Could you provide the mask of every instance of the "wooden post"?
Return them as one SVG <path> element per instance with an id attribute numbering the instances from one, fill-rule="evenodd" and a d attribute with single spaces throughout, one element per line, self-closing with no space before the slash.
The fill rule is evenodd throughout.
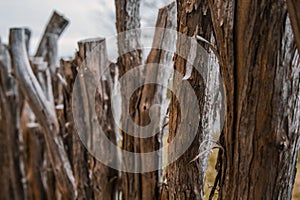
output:
<path id="1" fill-rule="evenodd" d="M 30 46 L 31 32 L 29 28 L 25 28 L 25 34 L 26 40 L 25 38 L 26 44 L 26 49 L 29 56 L 29 51 L 30 47 L 29 49 Z"/>
<path id="2" fill-rule="evenodd" d="M 38 47 L 37 51 L 35 55 L 37 57 L 44 57 L 44 59 L 46 55 L 48 50 L 46 46 L 47 46 L 47 42 L 49 35 L 55 34 L 57 37 L 58 39 L 62 33 L 65 29 L 66 27 L 69 23 L 69 21 L 61 15 L 54 11 L 47 25 L 41 40 Z"/>
<path id="3" fill-rule="evenodd" d="M 111 96 L 112 84 L 112 79 L 110 73 L 109 62 L 107 56 L 105 40 L 101 38 L 91 39 L 80 41 L 78 43 L 79 50 L 78 54 L 80 59 L 78 63 L 79 71 L 88 70 L 95 74 L 95 78 L 101 77 L 96 91 L 95 102 L 95 108 L 90 106 L 91 99 L 87 93 L 89 89 L 86 84 L 89 79 L 84 79 L 87 77 L 79 77 L 82 103 L 82 111 L 81 116 L 76 116 L 77 119 L 82 118 L 83 122 L 85 122 L 85 131 L 87 134 L 87 138 L 86 145 L 96 151 L 104 151 L 101 142 L 96 139 L 97 135 L 93 126 L 93 120 L 98 119 L 99 123 L 107 137 L 116 145 L 116 131 L 114 125 L 114 120 L 112 114 Z M 94 199 L 115 199 L 117 194 L 116 193 L 118 177 L 118 172 L 115 170 L 100 163 L 96 158 L 90 157 L 90 167 L 92 174 L 92 180 Z M 107 159 L 112 159 L 112 163 L 118 161 L 118 155 L 114 155 L 113 157 Z M 75 173 L 75 177 L 80 177 L 80 168 L 76 168 Z M 91 116 L 92 110 L 90 109 L 96 109 L 96 116 Z M 78 150 L 74 149 L 77 153 L 72 156 L 76 157 L 81 154 Z M 107 151 L 111 151 L 108 148 Z M 82 167 L 79 164 L 78 167 Z"/>
<path id="4" fill-rule="evenodd" d="M 20 129 L 20 113 L 18 104 L 19 102 L 19 96 L 17 84 L 15 80 L 12 76 L 11 61 L 11 56 L 10 58 L 8 47 L 4 45 L 0 42 L 0 125 L 0 133 L 1 151 L 0 160 L 1 164 L 0 171 L 1 178 L 0 182 L 2 183 L 3 189 L 0 195 L 4 199 L 14 199 L 21 200 L 25 198 L 24 190 L 24 186 L 21 180 L 24 180 L 21 170 L 21 162 L 20 143 L 19 139 Z"/>
<path id="5" fill-rule="evenodd" d="M 172 59 L 174 53 L 165 51 L 167 49 L 172 49 L 175 51 L 176 36 L 172 34 L 171 30 L 176 31 L 176 4 L 173 2 L 159 10 L 156 23 L 157 30 L 155 31 L 152 48 L 146 60 L 145 73 L 146 81 L 151 80 L 157 82 L 162 82 L 163 79 L 167 84 L 171 74 L 165 74 L 158 71 L 159 68 L 147 67 L 147 64 L 153 65 L 171 66 L 173 63 Z M 139 120 L 141 125 L 146 125 L 150 122 L 149 115 L 149 108 L 155 104 L 162 105 L 166 98 L 166 90 L 164 87 L 152 84 L 147 84 L 142 87 L 141 100 L 138 107 L 139 111 Z M 145 173 L 141 174 L 141 181 L 142 199 L 159 199 L 161 190 L 162 181 L 161 183 L 162 170 L 158 170 L 153 172 Z M 161 130 L 153 129 L 153 137 L 140 139 L 141 153 L 153 152 L 162 147 L 162 135 Z M 159 168 L 159 165 L 162 165 L 162 159 L 161 161 L 162 151 L 160 156 L 153 158 L 154 163 L 142 158 L 142 167 L 148 167 L 152 164 L 154 168 Z M 151 122 L 156 125 L 161 123 L 162 116 L 166 114 L 158 110 L 152 118 L 155 122 Z"/>
<path id="6" fill-rule="evenodd" d="M 51 75 L 56 81 L 56 73 L 58 66 L 59 68 L 58 55 L 58 35 L 53 33 L 48 33 L 46 36 L 46 46 L 47 52 L 45 56 L 45 60 L 48 64 L 48 68 L 50 69 Z"/>
<path id="7" fill-rule="evenodd" d="M 48 63 L 44 61 L 42 57 L 34 57 L 32 63 L 36 76 L 41 86 L 46 97 L 49 102 L 54 105 L 54 99 L 52 87 L 51 77 L 50 70 L 48 67 Z"/>
<path id="8" fill-rule="evenodd" d="M 57 69 L 59 67 L 58 56 L 58 40 L 61 35 L 69 23 L 69 22 L 66 18 L 54 11 L 46 27 L 35 56 L 38 57 L 43 57 L 44 59 L 48 64 L 51 74 L 53 88 L 56 88 L 53 92 L 55 103 L 56 105 L 61 103 L 63 97 L 60 85 L 61 86 L 56 77 Z"/>
<path id="9" fill-rule="evenodd" d="M 117 63 L 119 70 L 119 77 L 121 77 L 127 72 L 137 66 L 142 65 L 142 53 L 140 47 L 140 35 L 139 31 L 135 31 L 134 29 L 140 28 L 140 0 L 135 1 L 125 0 L 115 0 L 116 10 L 116 25 L 118 36 L 118 51 L 120 56 Z M 137 199 L 141 199 L 141 192 L 140 188 L 141 182 L 141 175 L 136 173 L 130 173 L 122 172 L 122 199 L 126 200 Z M 121 118 L 122 127 L 127 127 L 127 131 L 134 133 L 134 129 L 124 118 L 124 114 L 128 112 L 128 107 L 132 118 L 135 123 L 138 123 L 138 114 L 135 106 L 139 100 L 141 90 L 139 90 L 132 95 L 131 102 L 122 101 L 122 111 Z M 139 152 L 139 138 L 127 134 L 126 132 L 122 131 L 123 141 L 123 149 L 130 152 Z M 133 83 L 130 83 L 131 80 L 124 80 L 121 84 L 121 91 L 122 99 L 126 99 L 124 94 L 126 90 L 133 86 Z M 137 160 L 128 159 L 123 161 L 122 165 L 126 168 L 133 163 L 139 165 L 141 161 Z M 133 50 L 127 53 L 127 50 Z"/>
<path id="10" fill-rule="evenodd" d="M 29 63 L 26 50 L 24 29 L 20 28 L 10 29 L 10 45 L 13 65 L 16 78 L 20 86 L 21 91 L 25 96 L 40 125 L 42 126 L 47 147 L 47 152 L 51 161 L 52 166 L 59 188 L 59 189 L 66 198 L 75 198 L 76 194 L 74 182 L 74 178 L 69 161 L 64 148 L 62 140 L 58 133 L 59 129 L 55 111 L 54 105 L 49 102 L 44 94 L 38 81 L 34 75 Z"/>
<path id="11" fill-rule="evenodd" d="M 215 1 L 209 0 L 209 5 L 218 51 L 221 56 L 219 61 L 226 92 L 226 116 L 225 123 L 221 137 L 225 153 L 221 156 L 220 169 L 221 176 L 219 182 L 220 189 L 218 200 L 233 199 L 291 199 L 293 186 L 295 178 L 297 157 L 299 146 L 300 127 L 299 70 L 299 54 L 296 47 L 297 32 L 294 37 L 290 21 L 287 15 L 288 11 L 285 0 L 257 1 Z M 294 11 L 299 14 L 296 4 Z"/>
<path id="12" fill-rule="evenodd" d="M 27 188 L 27 192 L 26 192 L 28 199 L 46 199 L 46 192 L 45 188 L 47 188 L 43 183 L 42 179 L 43 171 L 47 170 L 43 165 L 44 160 L 44 156 L 45 148 L 44 150 L 45 142 L 39 124 L 33 121 L 29 121 L 26 125 L 26 129 L 24 127 L 22 135 L 23 135 L 24 151 L 24 166 L 26 174 Z"/>
<path id="13" fill-rule="evenodd" d="M 194 68 L 204 62 L 203 72 L 207 72 L 208 58 L 203 50 L 197 45 L 193 47 L 192 42 L 190 38 L 200 35 L 209 40 L 212 33 L 210 28 L 211 24 L 210 14 L 207 10 L 208 2 L 198 0 L 190 2 L 182 0 L 177 0 L 177 17 L 178 25 L 177 30 L 184 36 L 178 36 L 176 50 L 178 54 L 174 56 L 174 68 L 177 72 L 173 78 L 174 91 L 178 93 L 178 98 L 172 93 L 170 105 L 169 134 L 168 141 L 172 141 L 179 133 L 184 133 L 184 137 L 180 138 L 182 140 L 192 140 L 193 142 L 180 158 L 168 166 L 166 174 L 168 187 L 168 199 L 172 200 L 177 199 L 204 199 L 204 187 L 205 173 L 207 166 L 207 162 L 209 153 L 205 153 L 200 159 L 193 160 L 203 151 L 202 144 L 208 145 L 210 143 L 206 141 L 209 133 L 205 131 L 203 122 L 209 113 L 204 113 L 205 103 L 205 94 L 208 87 L 204 81 L 206 74 L 199 72 Z M 187 80 L 193 89 L 197 98 L 198 102 L 193 102 L 192 96 L 188 96 L 183 89 L 175 86 L 182 81 L 182 77 L 177 74 L 182 74 Z M 201 120 L 197 121 L 190 118 L 190 125 L 186 124 L 180 124 L 182 118 L 187 118 L 197 111 Z M 198 103 L 199 110 L 183 110 L 179 102 L 184 100 L 186 106 Z M 187 60 L 178 55 L 189 55 Z M 170 154 L 178 149 L 170 149 Z M 196 132 L 195 138 L 191 135 Z"/>
<path id="14" fill-rule="evenodd" d="M 299 52 L 300 50 L 300 16 L 299 12 L 300 6 L 300 1 L 298 0 L 287 0 L 287 5 L 289 17 L 291 21 L 291 23 L 293 30 L 294 35 L 298 49 Z"/>

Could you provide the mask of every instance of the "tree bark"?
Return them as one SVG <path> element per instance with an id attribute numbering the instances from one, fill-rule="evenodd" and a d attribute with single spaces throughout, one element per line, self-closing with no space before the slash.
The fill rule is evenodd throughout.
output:
<path id="1" fill-rule="evenodd" d="M 294 35 L 298 49 L 299 52 L 300 46 L 300 15 L 298 11 L 300 8 L 300 1 L 298 0 L 287 0 L 287 4 L 288 12 L 291 22 L 291 23 L 293 30 Z"/>
<path id="2" fill-rule="evenodd" d="M 209 1 L 220 59 L 220 65 L 226 93 L 226 120 L 221 139 L 225 152 L 221 157 L 222 175 L 219 181 L 220 190 L 219 199 L 291 199 L 294 180 L 296 172 L 295 167 L 299 145 L 299 102 L 299 57 L 292 32 L 285 1 L 226 1 Z"/>

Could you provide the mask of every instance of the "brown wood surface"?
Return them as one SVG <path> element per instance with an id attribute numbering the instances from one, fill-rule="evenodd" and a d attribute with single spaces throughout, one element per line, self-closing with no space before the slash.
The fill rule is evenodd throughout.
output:
<path id="1" fill-rule="evenodd" d="M 16 78 L 18 81 L 22 92 L 25 96 L 40 125 L 42 126 L 46 143 L 48 156 L 49 156 L 54 173 L 60 190 L 66 198 L 74 198 L 76 193 L 74 186 L 74 178 L 69 161 L 64 148 L 60 135 L 58 135 L 59 128 L 54 106 L 51 102 L 49 102 L 44 94 L 38 81 L 34 75 L 28 60 L 25 44 L 25 36 L 24 29 L 20 28 L 15 28 L 10 30 L 10 44 L 13 67 Z"/>
<path id="2" fill-rule="evenodd" d="M 151 51 L 150 51 L 145 63 L 145 76 L 146 81 L 163 82 L 168 83 L 170 78 L 170 74 L 160 72 L 160 71 L 153 66 L 170 67 L 173 63 L 173 52 L 167 52 L 166 49 L 175 51 L 175 37 L 174 32 L 170 31 L 171 30 L 176 31 L 176 20 L 175 16 L 176 12 L 176 4 L 173 2 L 159 10 L 155 26 L 159 28 L 155 30 Z M 162 170 L 158 168 L 161 167 L 163 160 L 161 151 L 159 156 L 155 155 L 152 160 L 148 160 L 142 157 L 142 167 L 146 168 L 150 166 L 159 169 L 153 172 L 143 173 L 141 176 L 141 181 L 142 199 L 157 199 L 161 196 L 162 174 Z M 162 105 L 166 98 L 167 92 L 165 88 L 159 85 L 151 84 L 147 84 L 143 86 L 141 94 L 141 100 L 139 103 L 138 111 L 139 115 L 139 124 L 147 126 L 150 122 L 149 113 L 149 108 L 155 104 Z M 143 153 L 154 152 L 163 146 L 162 142 L 163 138 L 162 127 L 160 126 L 157 128 L 151 128 L 154 136 L 149 138 L 140 138 L 140 144 L 141 152 Z M 154 125 L 161 124 L 166 114 L 162 112 L 159 108 L 156 112 L 151 114 L 151 121 Z"/>
<path id="3" fill-rule="evenodd" d="M 226 92 L 226 120 L 222 135 L 225 152 L 222 157 L 222 176 L 219 183 L 220 189 L 218 199 L 291 199 L 293 184 L 296 172 L 297 149 L 299 148 L 299 72 L 299 58 L 296 45 L 287 13 L 286 1 L 209 1 L 218 50 L 221 59 L 219 60 Z"/>

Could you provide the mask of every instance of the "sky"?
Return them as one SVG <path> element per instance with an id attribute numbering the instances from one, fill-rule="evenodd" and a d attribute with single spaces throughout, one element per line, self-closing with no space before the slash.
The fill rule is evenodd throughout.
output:
<path id="1" fill-rule="evenodd" d="M 3 43 L 7 43 L 8 41 L 9 28 L 14 27 L 28 27 L 32 32 L 32 36 L 30 46 L 30 53 L 34 54 L 45 27 L 54 9 L 71 21 L 70 23 L 61 37 L 59 41 L 59 55 L 63 57 L 73 56 L 76 50 L 78 41 L 83 39 L 99 37 L 108 37 L 116 33 L 115 26 L 115 6 L 113 0 L 0 0 L 0 36 Z M 171 0 L 142 0 L 141 7 L 141 27 L 151 27 L 155 25 L 156 17 L 158 9 L 173 1 Z"/>

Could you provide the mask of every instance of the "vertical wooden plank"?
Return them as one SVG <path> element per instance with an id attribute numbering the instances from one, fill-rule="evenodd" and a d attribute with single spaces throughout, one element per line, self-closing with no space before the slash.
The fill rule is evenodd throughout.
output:
<path id="1" fill-rule="evenodd" d="M 76 192 L 74 186 L 74 179 L 70 164 L 64 148 L 62 140 L 58 133 L 59 128 L 55 112 L 54 105 L 49 102 L 43 92 L 39 83 L 34 75 L 29 63 L 26 50 L 24 29 L 20 28 L 10 29 L 10 43 L 12 59 L 16 77 L 20 86 L 21 91 L 25 95 L 32 110 L 36 116 L 39 123 L 42 126 L 47 147 L 47 151 L 50 158 L 53 170 L 60 190 L 65 198 L 76 198 Z"/>
<path id="2" fill-rule="evenodd" d="M 158 66 L 162 67 L 171 66 L 173 63 L 173 53 L 165 51 L 167 49 L 173 49 L 175 53 L 176 35 L 172 35 L 176 30 L 176 3 L 174 2 L 159 10 L 156 23 L 157 28 L 154 34 L 152 48 L 146 60 L 145 67 L 145 75 L 146 81 L 149 80 L 156 82 L 163 82 L 167 83 L 170 78 L 170 74 L 166 74 L 159 71 Z M 143 173 L 141 176 L 141 181 L 142 199 L 158 199 L 161 195 L 161 188 L 162 170 L 158 169 L 162 166 L 162 151 L 159 155 L 155 155 L 152 160 L 147 160 L 142 157 L 142 167 L 145 168 L 152 165 L 159 170 L 153 172 Z M 138 107 L 139 111 L 139 125 L 148 125 L 150 121 L 149 116 L 149 108 L 155 104 L 161 105 L 163 104 L 167 94 L 166 89 L 159 85 L 147 84 L 142 87 L 141 100 Z M 141 153 L 153 152 L 162 147 L 162 135 L 161 130 L 153 128 L 152 129 L 154 137 L 140 139 Z M 158 109 L 151 117 L 151 123 L 156 125 L 161 123 L 162 116 L 167 114 Z M 148 63 L 151 68 L 147 67 Z"/>
<path id="3" fill-rule="evenodd" d="M 9 198 L 19 199 L 20 200 L 25 198 L 23 183 L 19 180 L 24 180 L 22 175 L 21 166 L 20 139 L 19 141 L 20 129 L 20 113 L 18 105 L 19 101 L 19 97 L 17 84 L 15 80 L 12 76 L 11 59 L 9 52 L 8 47 L 4 45 L 0 42 L 0 82 L 1 86 L 0 88 L 1 112 L 0 110 L 1 118 L 0 116 L 1 124 L 1 134 L 3 145 L 3 157 L 0 159 L 3 161 L 3 165 L 1 165 L 1 173 L 3 176 L 3 182 L 4 190 L 1 195 L 1 196 Z"/>

